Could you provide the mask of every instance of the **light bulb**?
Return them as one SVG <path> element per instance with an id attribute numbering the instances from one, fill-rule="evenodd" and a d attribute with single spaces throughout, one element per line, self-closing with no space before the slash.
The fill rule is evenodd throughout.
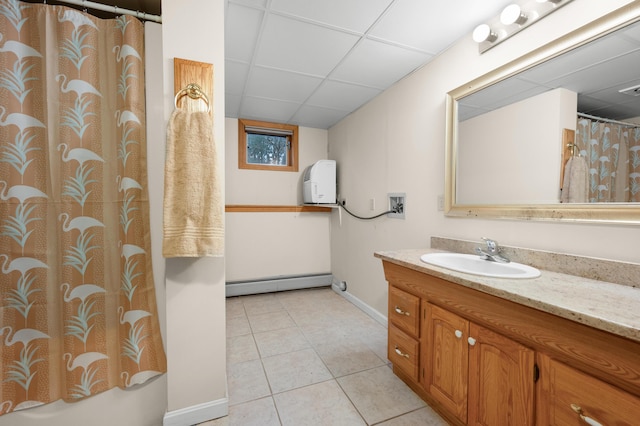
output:
<path id="1" fill-rule="evenodd" d="M 492 32 L 490 26 L 486 24 L 480 24 L 474 29 L 472 37 L 475 42 L 480 43 L 486 41 L 491 42 L 496 41 L 497 37 L 496 33 Z"/>
<path id="2" fill-rule="evenodd" d="M 500 21 L 505 25 L 517 24 L 520 25 L 524 24 L 527 20 L 527 15 L 523 14 L 520 6 L 516 4 L 511 4 L 505 8 L 502 12 L 500 16 Z"/>

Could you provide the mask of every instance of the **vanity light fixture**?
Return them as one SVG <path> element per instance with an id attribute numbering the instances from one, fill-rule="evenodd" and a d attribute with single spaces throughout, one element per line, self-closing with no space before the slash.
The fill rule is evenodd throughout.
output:
<path id="1" fill-rule="evenodd" d="M 526 23 L 528 19 L 527 15 L 522 12 L 522 8 L 516 4 L 512 4 L 505 7 L 500 16 L 500 20 L 503 25 L 510 25 L 515 24 L 522 25 Z"/>
<path id="2" fill-rule="evenodd" d="M 519 0 L 505 7 L 499 16 L 495 17 L 491 21 L 479 25 L 474 29 L 472 37 L 479 47 L 479 52 L 483 53 L 498 44 L 568 3 L 573 0 Z"/>
<path id="3" fill-rule="evenodd" d="M 619 90 L 619 93 L 632 96 L 640 96 L 640 85 L 635 85 L 637 86 L 634 86 Z"/>

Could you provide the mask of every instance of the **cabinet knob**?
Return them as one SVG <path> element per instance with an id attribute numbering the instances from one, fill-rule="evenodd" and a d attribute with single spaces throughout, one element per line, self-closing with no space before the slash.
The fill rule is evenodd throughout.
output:
<path id="1" fill-rule="evenodd" d="M 410 312 L 404 310 L 397 306 L 395 306 L 395 312 L 401 315 L 403 315 L 410 316 Z"/>
<path id="2" fill-rule="evenodd" d="M 463 333 L 462 332 L 461 330 L 455 330 L 455 331 L 454 335 L 455 333 L 456 338 L 460 339 L 461 338 Z"/>
<path id="3" fill-rule="evenodd" d="M 470 346 L 475 346 L 476 343 L 476 339 L 472 338 L 473 337 L 468 337 L 468 339 L 467 339 Z"/>
<path id="4" fill-rule="evenodd" d="M 402 352 L 398 347 L 399 346 L 395 346 L 395 352 L 400 356 L 407 358 L 409 358 L 409 354 L 405 353 Z"/>
<path id="5" fill-rule="evenodd" d="M 575 404 L 571 404 L 571 409 L 576 413 L 577 413 L 582 421 L 591 426 L 603 426 L 600 422 L 596 421 L 596 420 L 584 415 L 582 408 L 579 405 Z"/>

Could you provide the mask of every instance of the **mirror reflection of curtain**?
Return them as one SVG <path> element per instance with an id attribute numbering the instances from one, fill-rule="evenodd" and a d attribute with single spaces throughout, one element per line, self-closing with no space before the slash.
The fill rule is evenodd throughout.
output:
<path id="1" fill-rule="evenodd" d="M 127 388 L 166 371 L 166 361 L 159 326 L 151 262 L 146 160 L 143 49 L 143 24 L 131 17 L 103 20 L 67 7 L 2 0 L 0 7 L 0 233 L 0 415 L 58 400 L 75 401 L 115 387 Z"/>
<path id="2" fill-rule="evenodd" d="M 589 166 L 589 202 L 640 202 L 640 127 L 594 120 L 587 118 L 579 117 L 577 122 L 576 141 L 580 155 L 585 157 Z"/>

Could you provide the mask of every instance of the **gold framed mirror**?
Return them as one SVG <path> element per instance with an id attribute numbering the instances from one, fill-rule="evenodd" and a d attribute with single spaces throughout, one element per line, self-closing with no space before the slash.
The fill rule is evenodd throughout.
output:
<path id="1" fill-rule="evenodd" d="M 619 9 L 487 74 L 457 88 L 447 94 L 446 106 L 445 195 L 445 215 L 452 217 L 468 217 L 537 220 L 554 220 L 605 223 L 623 223 L 640 224 L 640 202 L 560 203 L 560 184 L 562 170 L 562 131 L 554 130 L 559 135 L 550 139 L 555 145 L 549 148 L 554 161 L 539 168 L 553 170 L 549 180 L 557 186 L 551 190 L 545 189 L 547 194 L 506 200 L 486 196 L 468 197 L 464 194 L 478 192 L 464 180 L 478 182 L 483 177 L 469 172 L 464 158 L 476 156 L 480 151 L 470 154 L 460 149 L 466 145 L 461 142 L 460 135 L 464 133 L 461 119 L 470 118 L 469 107 L 485 95 L 492 100 L 492 108 L 496 109 L 525 100 L 524 96 L 497 100 L 496 95 L 500 90 L 513 92 L 514 80 L 525 80 L 524 75 L 551 73 L 562 74 L 559 63 L 568 62 L 568 57 L 587 59 L 598 42 L 618 36 L 617 32 L 632 31 L 633 37 L 640 33 L 640 1 L 635 1 Z M 531 100 L 531 92 L 548 96 L 555 90 L 579 93 L 580 85 L 568 84 L 564 86 L 559 81 L 557 86 L 549 85 L 535 89 L 529 88 L 527 98 Z M 532 180 L 529 176 L 516 177 L 508 174 L 500 181 L 515 182 Z M 487 173 L 485 184 L 490 187 L 495 183 Z M 572 120 L 575 127 L 579 110 L 576 106 Z M 479 170 L 491 171 L 491 165 L 482 165 Z M 481 107 L 476 114 L 488 112 L 489 107 Z M 636 97 L 639 109 L 636 117 L 640 117 L 640 97 Z M 492 189 L 497 193 L 505 192 L 498 187 Z M 484 159 L 488 151 L 481 151 Z M 530 155 L 523 161 L 532 161 Z M 509 144 L 514 145 L 514 140 L 509 140 Z M 635 78 L 639 78 L 636 67 Z M 525 188 L 524 193 L 533 192 Z M 499 151 L 507 149 L 504 145 Z"/>

